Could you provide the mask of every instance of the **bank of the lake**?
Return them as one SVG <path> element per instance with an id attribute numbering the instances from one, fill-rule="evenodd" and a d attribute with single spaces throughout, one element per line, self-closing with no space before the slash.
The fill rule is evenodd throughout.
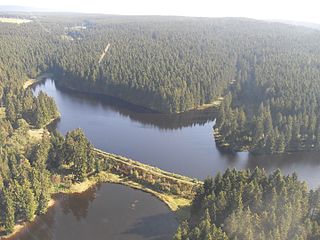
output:
<path id="1" fill-rule="evenodd" d="M 130 96 L 138 95 L 140 94 L 144 95 L 143 93 L 139 92 L 134 93 L 135 89 L 132 89 L 125 94 L 116 94 L 117 91 L 110 91 L 105 88 L 105 86 L 97 87 L 93 87 L 89 85 L 82 86 L 82 84 L 78 82 L 72 82 L 64 81 L 59 77 L 52 75 L 49 77 L 56 78 L 61 80 L 56 80 L 56 83 L 60 88 L 77 93 L 87 94 L 99 96 L 104 96 L 108 98 L 113 98 L 119 102 L 123 102 L 128 105 L 132 105 L 133 107 L 137 107 L 146 111 L 155 113 L 178 114 L 182 114 L 187 112 L 196 110 L 201 111 L 209 109 L 217 109 L 221 104 L 223 100 L 223 97 L 219 97 L 209 102 L 194 106 L 188 108 L 183 111 L 168 112 L 164 111 L 164 112 L 150 105 L 148 101 L 144 102 L 140 101 L 140 100 Z"/>
<path id="2" fill-rule="evenodd" d="M 4 240 L 12 238 L 17 234 L 24 230 L 28 223 L 31 223 L 29 222 L 19 222 L 15 224 L 13 231 L 9 234 L 4 234 L 2 235 L 0 234 L 0 239 L 2 239 Z M 48 203 L 47 208 L 47 210 L 54 206 L 56 202 L 54 198 L 51 198 Z M 38 217 L 35 214 L 33 221 Z M 0 229 L 0 233 L 1 233 L 1 227 Z"/>
<path id="3" fill-rule="evenodd" d="M 131 188 L 151 194 L 166 204 L 171 211 L 175 213 L 174 215 L 179 222 L 188 217 L 189 215 L 189 208 L 196 189 L 202 182 L 187 177 L 164 171 L 160 169 L 149 166 L 127 158 L 95 149 L 95 157 L 98 157 L 102 160 L 109 161 L 113 168 L 108 172 L 104 171 L 91 175 L 84 181 L 79 183 L 67 184 L 57 184 L 53 186 L 54 190 L 52 194 L 52 198 L 48 203 L 47 211 L 54 206 L 55 202 L 54 196 L 58 194 L 79 194 L 87 191 L 98 184 L 107 183 L 119 184 L 127 186 Z M 28 223 L 26 222 L 20 222 L 15 225 L 13 232 L 7 235 L 2 236 L 5 240 L 13 237 L 25 229 Z M 165 191 L 160 188 L 163 181 L 166 182 L 166 188 L 169 181 L 176 182 L 180 189 L 175 193 Z M 139 178 L 131 176 L 131 170 L 138 171 L 139 168 L 141 175 L 148 176 Z M 157 176 L 162 182 L 151 182 L 146 180 L 152 176 Z M 181 189 L 186 189 L 182 185 L 189 185 L 192 187 L 184 193 Z M 127 170 L 129 166 L 130 170 L 130 174 Z M 169 180 L 163 180 L 167 178 Z"/>
<path id="4" fill-rule="evenodd" d="M 165 203 L 172 211 L 176 212 L 189 206 L 197 188 L 203 183 L 196 179 L 192 179 L 186 176 L 182 176 L 174 173 L 167 172 L 157 168 L 118 155 L 105 152 L 98 149 L 94 149 L 95 158 L 97 158 L 101 161 L 107 162 L 109 166 L 109 170 L 100 172 L 89 176 L 84 182 L 79 183 L 75 183 L 69 186 L 63 185 L 56 185 L 56 193 L 80 193 L 97 184 L 102 183 L 112 183 L 121 184 L 152 194 Z"/>
<path id="5" fill-rule="evenodd" d="M 107 183 L 93 185 L 86 191 L 79 193 L 57 194 L 55 197 L 55 205 L 49 209 L 46 214 L 37 217 L 34 222 L 28 223 L 24 229 L 9 240 L 17 239 L 22 240 L 38 239 L 55 240 L 61 240 L 65 239 L 72 240 L 103 239 L 116 239 L 123 240 L 130 239 L 134 240 L 153 239 L 166 240 L 171 238 L 177 227 L 178 223 L 175 219 L 173 214 L 165 204 L 149 194 L 131 188 L 123 185 Z"/>
<path id="6" fill-rule="evenodd" d="M 300 178 L 307 181 L 310 187 L 316 187 L 320 181 L 319 172 L 320 168 L 315 153 L 304 153 L 281 155 L 268 155 L 254 156 L 244 152 L 237 153 L 221 152 L 216 145 L 212 129 L 214 124 L 214 112 L 206 111 L 177 116 L 156 113 L 133 109 L 131 105 L 118 104 L 101 96 L 91 95 L 66 91 L 57 87 L 52 80 L 46 80 L 34 86 L 34 95 L 41 90 L 54 98 L 57 103 L 61 118 L 55 123 L 55 127 L 64 134 L 77 127 L 81 127 L 94 145 L 103 151 L 111 152 L 121 156 L 137 159 L 143 163 L 154 166 L 172 172 L 201 179 L 207 176 L 222 172 L 227 168 L 243 169 L 247 168 L 254 169 L 257 165 L 269 171 L 279 168 L 286 174 L 297 172 Z M 62 187 L 57 186 L 56 192 L 82 192 L 87 189 L 94 188 L 98 182 L 112 182 L 146 191 L 142 186 L 136 185 L 137 182 L 118 173 L 101 173 L 96 176 L 91 176 L 89 180 L 82 184 Z M 166 205 L 173 209 L 171 205 L 171 199 L 161 196 L 163 201 L 167 201 Z M 159 195 L 153 192 L 148 192 L 160 199 Z M 126 172 L 130 168 L 125 168 Z"/>
<path id="7" fill-rule="evenodd" d="M 242 146 L 231 148 L 229 143 L 223 139 L 223 138 L 218 128 L 214 127 L 213 128 L 213 133 L 215 140 L 217 148 L 219 148 L 220 151 L 232 153 L 242 152 L 246 152 L 249 153 L 249 147 L 247 146 Z"/>
<path id="8" fill-rule="evenodd" d="M 54 196 L 58 194 L 78 194 L 83 193 L 87 191 L 98 184 L 107 183 L 119 184 L 127 186 L 134 189 L 148 193 L 154 196 L 166 204 L 170 210 L 176 213 L 175 216 L 178 221 L 179 222 L 188 217 L 189 213 L 189 207 L 191 203 L 190 199 L 181 198 L 168 194 L 158 192 L 148 188 L 136 182 L 129 180 L 129 178 L 122 177 L 115 174 L 102 172 L 95 176 L 90 177 L 83 182 L 79 183 L 75 183 L 67 187 L 65 186 L 54 186 L 55 190 L 52 196 L 53 196 L 48 203 L 47 211 L 55 205 L 56 201 Z M 18 234 L 26 228 L 31 222 L 18 222 L 14 227 L 14 229 L 12 233 L 5 235 L 0 235 L 0 239 L 9 239 L 13 237 Z M 38 216 L 34 216 L 34 221 Z"/>
<path id="9" fill-rule="evenodd" d="M 55 193 L 63 193 L 67 194 L 82 193 L 86 191 L 92 187 L 98 184 L 106 183 L 110 183 L 124 185 L 134 189 L 148 193 L 159 199 L 161 201 L 166 204 L 169 209 L 176 214 L 175 216 L 179 222 L 182 220 L 189 214 L 188 210 L 192 199 L 177 196 L 173 194 L 156 191 L 151 188 L 140 183 L 134 181 L 129 178 L 131 177 L 126 177 L 120 176 L 116 174 L 104 172 L 102 172 L 94 176 L 90 177 L 83 182 L 73 184 L 69 187 L 64 187 L 58 186 L 59 190 Z"/>
<path id="10" fill-rule="evenodd" d="M 35 78 L 30 78 L 25 81 L 23 85 L 23 89 L 26 89 L 38 83 L 47 79 L 48 78 L 52 77 L 53 75 L 49 73 L 43 73 L 39 75 Z"/>
<path id="11" fill-rule="evenodd" d="M 318 153 L 312 152 L 303 152 L 288 154 L 264 155 L 253 155 L 246 152 L 235 152 L 223 151 L 218 147 L 213 134 L 214 119 L 216 118 L 216 110 L 195 111 L 176 115 L 147 112 L 129 105 L 121 104 L 111 99 L 100 96 L 77 93 L 59 88 L 53 80 L 49 79 L 34 86 L 35 95 L 41 90 L 54 98 L 61 114 L 61 119 L 55 123 L 56 128 L 63 134 L 78 127 L 82 128 L 91 142 L 96 148 L 122 156 L 138 160 L 143 163 L 171 172 L 202 180 L 207 176 L 213 176 L 220 172 L 224 172 L 227 168 L 248 169 L 253 169 L 257 166 L 264 168 L 267 172 L 271 172 L 279 168 L 285 174 L 296 172 L 301 180 L 305 180 L 311 188 L 316 188 L 320 182 L 320 163 L 318 159 Z"/>
<path id="12" fill-rule="evenodd" d="M 95 149 L 96 154 L 98 154 L 108 162 L 112 158 L 114 172 L 102 172 L 89 176 L 84 182 L 71 184 L 59 184 L 54 186 L 53 196 L 64 193 L 65 194 L 78 194 L 84 192 L 98 184 L 105 183 L 112 183 L 125 185 L 134 189 L 148 193 L 154 196 L 166 204 L 170 210 L 176 213 L 175 217 L 180 220 L 188 216 L 188 208 L 190 204 L 196 188 L 201 182 L 187 177 L 171 173 L 134 161 L 130 159 L 101 151 L 102 150 Z M 57 118 L 52 119 L 41 128 L 37 129 L 33 127 L 28 131 L 28 133 L 34 141 L 40 141 L 47 130 L 46 127 L 61 117 L 60 112 Z M 14 236 L 23 230 L 28 223 L 24 222 L 19 222 L 14 228 L 13 233 L 2 237 L 9 238 Z M 23 87 L 26 89 L 41 81 L 49 75 L 41 75 L 35 80 L 28 80 Z M 53 197 L 48 203 L 48 210 L 56 204 Z M 140 174 L 140 177 L 132 177 L 132 171 L 134 170 L 136 174 Z M 175 185 L 174 192 L 170 192 L 171 190 L 170 184 Z M 183 193 L 183 188 L 188 189 L 187 192 Z M 182 185 L 191 185 L 186 188 Z M 163 186 L 163 181 L 167 183 Z M 165 187 L 170 190 L 164 190 Z M 131 171 L 128 172 L 128 167 Z M 164 180 L 169 178 L 169 181 Z"/>
<path id="13" fill-rule="evenodd" d="M 60 118 L 61 114 L 59 113 L 58 112 L 58 116 L 55 118 L 50 119 L 46 124 L 40 128 L 38 128 L 29 125 L 26 134 L 22 136 L 19 136 L 20 140 L 20 141 L 28 143 L 35 144 L 42 140 L 43 136 L 47 134 L 48 136 L 49 132 L 47 128 L 52 122 L 56 121 Z M 10 238 L 24 229 L 28 222 L 18 221 L 14 227 L 14 229 L 12 233 L 8 234 L 4 234 L 4 230 L 0 228 L 0 239 L 3 239 Z M 47 207 L 48 209 L 54 206 L 55 202 L 54 198 L 51 198 L 49 202 Z M 13 139 L 15 135 L 16 134 L 13 134 Z M 5 112 L 5 109 L 2 111 Z M 36 216 L 34 216 L 35 220 Z"/>

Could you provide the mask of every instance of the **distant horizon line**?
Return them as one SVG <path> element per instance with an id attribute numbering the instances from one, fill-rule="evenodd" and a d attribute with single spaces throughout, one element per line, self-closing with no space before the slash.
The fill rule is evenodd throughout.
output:
<path id="1" fill-rule="evenodd" d="M 174 17 L 197 18 L 209 18 L 213 19 L 215 18 L 219 19 L 224 18 L 231 18 L 248 19 L 264 21 L 277 22 L 281 23 L 294 25 L 303 26 L 303 24 L 308 24 L 320 27 L 320 23 L 308 21 L 304 21 L 285 19 L 272 19 L 258 18 L 242 16 L 209 16 L 187 15 L 183 15 L 161 14 L 128 14 L 118 13 L 96 12 L 97 11 L 92 12 L 88 12 L 76 10 L 67 10 L 43 8 L 36 7 L 25 5 L 0 5 L 0 13 L 26 13 L 30 12 L 39 13 L 62 13 L 71 14 L 98 15 L 119 16 L 146 17 L 150 16 L 159 17 Z M 3 9 L 5 8 L 13 8 L 11 9 Z M 12 9 L 16 7 L 18 9 Z"/>

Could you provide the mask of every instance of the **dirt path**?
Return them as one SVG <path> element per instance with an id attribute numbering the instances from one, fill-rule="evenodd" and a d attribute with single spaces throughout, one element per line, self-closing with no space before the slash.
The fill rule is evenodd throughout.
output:
<path id="1" fill-rule="evenodd" d="M 100 64 L 103 59 L 105 56 L 110 46 L 110 43 L 108 43 L 106 47 L 100 57 L 98 64 Z"/>

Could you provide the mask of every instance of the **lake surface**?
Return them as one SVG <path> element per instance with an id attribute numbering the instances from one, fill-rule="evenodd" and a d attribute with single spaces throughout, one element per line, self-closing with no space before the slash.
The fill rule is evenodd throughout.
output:
<path id="1" fill-rule="evenodd" d="M 320 182 L 320 162 L 319 153 L 301 153 L 277 155 L 254 156 L 245 152 L 234 154 L 220 152 L 216 146 L 212 130 L 216 113 L 212 110 L 198 112 L 196 111 L 178 115 L 161 114 L 148 112 L 144 109 L 123 103 L 111 98 L 76 93 L 58 88 L 52 80 L 48 80 L 35 86 L 35 95 L 41 90 L 54 98 L 61 114 L 61 120 L 56 123 L 56 127 L 63 133 L 79 127 L 83 129 L 90 140 L 97 148 L 131 158 L 160 168 L 169 171 L 202 179 L 208 176 L 215 175 L 218 171 L 223 172 L 228 167 L 240 169 L 248 168 L 252 169 L 257 166 L 264 167 L 268 172 L 280 168 L 285 174 L 298 173 L 300 179 L 307 181 L 310 187 L 317 187 Z"/>
<path id="2" fill-rule="evenodd" d="M 302 153 L 279 155 L 254 156 L 244 152 L 235 154 L 220 152 L 216 146 L 212 129 L 216 115 L 215 110 L 195 111 L 177 115 L 160 114 L 104 96 L 77 93 L 67 90 L 58 88 L 50 78 L 34 87 L 34 94 L 43 91 L 54 98 L 61 114 L 61 119 L 55 123 L 55 127 L 63 133 L 79 127 L 83 129 L 90 140 L 96 147 L 106 151 L 122 155 L 165 170 L 201 179 L 223 171 L 228 167 L 240 169 L 260 167 L 264 167 L 269 172 L 279 168 L 286 174 L 297 173 L 300 179 L 307 181 L 310 187 L 317 187 L 320 182 L 320 162 L 318 153 Z M 50 209 L 48 213 L 37 218 L 36 222 L 29 225 L 26 230 L 13 239 L 26 240 L 40 239 L 57 240 L 107 239 L 118 240 L 166 240 L 171 238 L 177 226 L 174 216 L 163 203 L 151 195 L 119 185 L 103 184 L 82 194 L 60 195 L 55 206 Z"/>
<path id="3" fill-rule="evenodd" d="M 174 217 L 173 213 L 169 212 L 165 204 L 152 196 L 143 192 L 135 190 L 125 186 L 112 184 L 101 184 L 83 193 L 79 194 L 60 195 L 56 197 L 56 203 L 54 207 L 50 208 L 46 214 L 39 217 L 22 232 L 13 238 L 16 240 L 103 240 L 107 239 L 114 240 L 166 240 L 171 239 L 177 227 L 177 223 Z"/>

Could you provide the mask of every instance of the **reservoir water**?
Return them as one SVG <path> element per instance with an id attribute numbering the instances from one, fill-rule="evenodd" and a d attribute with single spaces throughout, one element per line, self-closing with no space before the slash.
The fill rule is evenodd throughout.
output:
<path id="1" fill-rule="evenodd" d="M 102 184 L 96 186 L 81 194 L 74 194 L 60 195 L 56 197 L 56 204 L 45 214 L 39 217 L 32 223 L 27 226 L 23 231 L 13 238 L 17 240 L 103 240 L 142 240 L 146 239 L 163 240 L 171 239 L 177 227 L 177 223 L 174 217 L 174 214 L 169 211 L 165 204 L 152 196 L 143 192 L 135 190 L 125 186 L 112 184 Z"/>
<path id="2" fill-rule="evenodd" d="M 237 153 L 221 153 L 216 146 L 212 130 L 216 114 L 214 110 L 195 111 L 177 115 L 162 114 L 149 112 L 144 109 L 120 102 L 111 98 L 101 96 L 77 93 L 58 88 L 52 80 L 48 79 L 44 82 L 35 86 L 35 94 L 42 90 L 54 98 L 62 117 L 56 124 L 57 129 L 63 133 L 79 127 L 83 129 L 90 140 L 96 147 L 105 151 L 122 155 L 147 164 L 158 167 L 164 170 L 202 179 L 206 177 L 215 175 L 218 171 L 223 172 L 227 167 L 241 169 L 248 168 L 252 169 L 258 166 L 263 167 L 269 172 L 279 168 L 286 174 L 296 172 L 301 180 L 305 180 L 311 188 L 317 187 L 320 183 L 320 158 L 318 152 L 255 156 L 245 152 Z"/>
<path id="3" fill-rule="evenodd" d="M 61 119 L 55 123 L 55 127 L 64 134 L 68 131 L 81 127 L 95 147 L 105 151 L 122 155 L 165 170 L 201 179 L 207 176 L 214 176 L 218 171 L 223 172 L 226 168 L 253 169 L 257 166 L 263 167 L 269 172 L 279 168 L 286 174 L 297 173 L 300 179 L 306 181 L 310 187 L 315 188 L 320 184 L 320 161 L 318 153 L 300 153 L 276 155 L 255 156 L 245 152 L 239 153 L 222 153 L 216 146 L 212 129 L 216 114 L 214 110 L 194 111 L 177 115 L 172 115 L 156 113 L 104 96 L 77 93 L 57 87 L 53 80 L 48 79 L 34 87 L 34 94 L 43 91 L 54 98 L 61 114 Z M 137 240 L 163 240 L 171 238 L 177 226 L 174 216 L 162 202 L 148 194 L 119 185 L 103 184 L 82 194 L 64 195 L 57 196 L 57 204 L 46 214 L 37 218 L 36 222 L 31 224 L 20 234 L 12 239 L 26 240 L 41 239 L 56 240 L 89 239 L 96 240 L 105 239 L 120 240 L 124 239 Z"/>

